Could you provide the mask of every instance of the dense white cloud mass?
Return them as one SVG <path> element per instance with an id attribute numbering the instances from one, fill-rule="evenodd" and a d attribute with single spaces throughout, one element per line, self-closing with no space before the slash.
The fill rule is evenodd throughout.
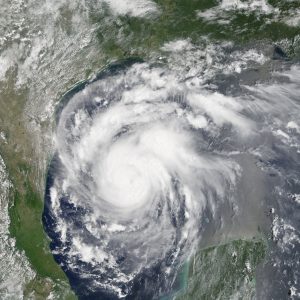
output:
<path id="1" fill-rule="evenodd" d="M 128 15 L 136 17 L 143 17 L 148 16 L 158 11 L 157 5 L 153 2 L 150 0 L 104 0 L 109 6 L 113 14 L 118 15 Z"/>
<path id="2" fill-rule="evenodd" d="M 162 269 L 167 276 L 173 266 L 172 274 L 176 268 L 191 252 L 198 243 L 203 211 L 206 207 L 210 207 L 212 215 L 219 202 L 229 198 L 241 172 L 239 165 L 228 158 L 207 152 L 207 144 L 199 130 L 218 130 L 219 126 L 232 125 L 232 131 L 250 135 L 251 124 L 242 113 L 242 107 L 236 100 L 217 94 L 199 94 L 199 88 L 189 89 L 187 84 L 179 82 L 174 74 L 161 68 L 152 68 L 146 64 L 136 64 L 128 69 L 106 78 L 92 83 L 74 97 L 62 111 L 58 127 L 56 141 L 61 168 L 60 175 L 55 174 L 53 185 L 50 190 L 53 213 L 58 220 L 57 227 L 60 231 L 61 239 L 71 243 L 68 253 L 69 259 L 75 259 L 79 254 L 81 260 L 95 265 L 100 273 L 110 274 L 99 284 L 104 287 L 108 286 L 122 296 L 127 294 L 126 290 L 120 288 L 122 283 L 129 284 L 141 270 L 148 268 L 169 256 L 170 263 Z M 89 242 L 80 231 L 74 229 L 74 220 L 62 218 L 66 210 L 61 205 L 63 194 L 72 205 L 88 211 L 81 217 L 85 228 L 98 242 Z M 120 255 L 125 257 L 121 264 L 117 261 Z M 206 97 L 207 101 L 201 102 Z"/>
<path id="3" fill-rule="evenodd" d="M 294 114 L 286 114 L 289 109 L 296 106 L 294 96 L 298 88 L 294 78 L 299 69 L 295 68 L 281 76 L 291 79 L 283 84 L 258 85 L 245 88 L 244 94 L 238 97 L 228 96 L 215 91 L 210 91 L 191 79 L 182 81 L 176 73 L 165 68 L 151 66 L 145 63 L 136 63 L 126 67 L 121 64 L 105 71 L 104 75 L 85 86 L 72 97 L 61 111 L 56 136 L 57 155 L 52 164 L 48 185 L 49 193 L 48 214 L 46 222 L 52 231 L 52 237 L 61 241 L 52 245 L 55 253 L 63 258 L 65 268 L 73 272 L 82 279 L 82 275 L 92 268 L 93 272 L 83 277 L 89 281 L 89 291 L 101 289 L 124 297 L 132 292 L 134 280 L 143 272 L 160 263 L 160 273 L 169 282 L 179 266 L 196 248 L 200 241 L 204 222 L 210 214 L 212 219 L 225 202 L 238 205 L 238 187 L 244 170 L 234 155 L 250 154 L 263 155 L 259 143 L 265 139 L 266 133 L 278 138 L 278 131 L 297 126 Z M 275 119 L 292 118 L 280 124 Z M 285 106 L 279 99 L 285 99 Z M 76 268 L 81 263 L 81 269 Z"/>

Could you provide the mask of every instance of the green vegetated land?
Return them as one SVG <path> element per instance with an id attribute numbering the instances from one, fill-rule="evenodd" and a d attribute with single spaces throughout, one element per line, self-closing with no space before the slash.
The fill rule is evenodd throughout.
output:
<path id="1" fill-rule="evenodd" d="M 1 92 L 0 103 L 1 107 L 5 107 L 5 110 L 0 110 L 0 120 L 1 126 L 6 136 L 7 143 L 0 143 L 0 151 L 6 165 L 12 185 L 10 192 L 11 205 L 9 210 L 11 223 L 10 228 L 11 235 L 16 238 L 16 247 L 20 250 L 24 250 L 30 262 L 33 269 L 37 275 L 28 285 L 25 290 L 25 299 L 34 296 L 34 299 L 45 299 L 53 291 L 57 290 L 59 294 L 63 295 L 65 299 L 74 299 L 73 293 L 70 290 L 67 278 L 59 266 L 54 260 L 49 248 L 49 241 L 44 232 L 41 218 L 43 210 L 43 202 L 42 193 L 44 192 L 39 189 L 39 184 L 42 180 L 38 176 L 39 173 L 38 158 L 29 135 L 25 128 L 23 114 L 24 107 L 27 95 L 27 89 L 22 89 L 16 92 L 14 88 L 16 75 L 14 70 L 10 70 L 5 83 L 0 83 L 0 88 Z"/>
<path id="2" fill-rule="evenodd" d="M 99 25 L 97 31 L 97 38 L 103 51 L 107 56 L 108 60 L 111 58 L 123 58 L 133 55 L 141 57 L 148 57 L 154 51 L 159 51 L 165 42 L 172 41 L 178 39 L 190 39 L 195 45 L 205 43 L 204 37 L 216 42 L 225 41 L 232 41 L 238 45 L 248 44 L 254 41 L 256 42 L 264 40 L 268 43 L 277 42 L 286 38 L 289 42 L 289 46 L 287 50 L 290 56 L 300 56 L 300 47 L 299 42 L 300 28 L 295 26 L 290 26 L 283 22 L 283 18 L 288 17 L 289 11 L 300 7 L 299 1 L 293 1 L 283 4 L 279 1 L 271 1 L 275 8 L 280 9 L 280 16 L 277 18 L 275 12 L 266 15 L 255 12 L 251 12 L 241 11 L 223 12 L 224 18 L 229 22 L 218 22 L 218 17 L 215 21 L 207 20 L 197 16 L 197 12 L 212 8 L 219 4 L 219 1 L 215 1 L 205 0 L 201 1 L 195 0 L 188 1 L 180 0 L 171 1 L 167 0 L 155 0 L 159 6 L 159 12 L 156 16 L 149 18 L 143 18 L 127 16 L 120 16 L 116 18 L 110 15 L 108 7 L 104 5 L 103 10 L 91 12 L 91 21 Z"/>
<path id="3" fill-rule="evenodd" d="M 262 240 L 237 240 L 226 244 L 208 248 L 201 250 L 193 256 L 190 262 L 188 279 L 186 289 L 176 297 L 176 300 L 190 300 L 199 299 L 203 300 L 220 299 L 231 299 L 235 296 L 239 296 L 243 299 L 252 299 L 255 295 L 255 271 L 257 266 L 265 256 L 266 250 L 266 243 Z"/>

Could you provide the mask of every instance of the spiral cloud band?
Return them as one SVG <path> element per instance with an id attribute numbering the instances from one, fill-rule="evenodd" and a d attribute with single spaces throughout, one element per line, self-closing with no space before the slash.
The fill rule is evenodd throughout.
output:
<path id="1" fill-rule="evenodd" d="M 143 293 L 150 298 L 157 297 L 169 291 L 176 277 L 177 270 L 195 249 L 201 239 L 201 232 L 207 210 L 213 217 L 221 203 L 232 201 L 242 171 L 240 165 L 222 152 L 217 144 L 212 146 L 212 141 L 222 143 L 224 135 L 237 138 L 241 142 L 256 135 L 257 129 L 250 117 L 252 110 L 234 98 L 206 91 L 192 79 L 183 81 L 173 73 L 158 66 L 150 66 L 145 63 L 120 64 L 104 70 L 99 77 L 85 85 L 70 96 L 60 113 L 56 137 L 56 153 L 49 170 L 44 221 L 48 233 L 52 240 L 52 251 L 75 287 L 83 295 L 105 295 L 107 299 L 137 297 L 137 293 Z"/>

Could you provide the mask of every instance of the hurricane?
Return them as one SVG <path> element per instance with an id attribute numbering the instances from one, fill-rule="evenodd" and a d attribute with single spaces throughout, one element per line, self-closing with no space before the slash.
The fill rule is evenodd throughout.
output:
<path id="1" fill-rule="evenodd" d="M 245 196 L 245 186 L 254 184 L 258 192 L 262 175 L 257 170 L 250 183 L 246 176 L 252 157 L 259 156 L 259 147 L 271 148 L 272 139 L 267 137 L 274 128 L 274 118 L 296 106 L 291 91 L 290 100 L 285 107 L 270 95 L 276 88 L 279 98 L 287 93 L 287 86 L 295 88 L 295 83 L 290 82 L 277 87 L 273 84 L 257 86 L 245 86 L 243 93 L 238 96 L 226 95 L 205 86 L 194 78 L 182 78 L 179 74 L 160 65 L 130 60 L 109 65 L 96 76 L 78 85 L 64 96 L 57 113 L 57 126 L 55 138 L 55 154 L 49 166 L 43 219 L 46 230 L 51 239 L 51 249 L 56 259 L 68 276 L 72 287 L 82 299 L 139 299 L 143 298 L 154 299 L 167 295 L 178 283 L 178 274 L 184 264 L 195 251 L 208 231 L 216 231 L 227 226 L 233 214 L 238 214 L 241 200 L 251 202 L 251 192 Z M 295 78 L 290 75 L 300 71 L 296 67 L 286 78 Z M 271 112 L 268 116 L 264 115 L 265 110 Z"/>

